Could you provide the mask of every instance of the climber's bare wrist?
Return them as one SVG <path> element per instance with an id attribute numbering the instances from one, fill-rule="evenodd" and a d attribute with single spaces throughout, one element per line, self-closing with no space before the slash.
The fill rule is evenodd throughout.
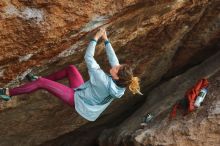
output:
<path id="1" fill-rule="evenodd" d="M 99 38 L 95 36 L 92 38 L 96 41 L 98 41 Z"/>

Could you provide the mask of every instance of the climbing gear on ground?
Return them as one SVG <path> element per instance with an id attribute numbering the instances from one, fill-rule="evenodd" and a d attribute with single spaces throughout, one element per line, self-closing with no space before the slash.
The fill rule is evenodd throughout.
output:
<path id="1" fill-rule="evenodd" d="M 37 77 L 39 76 L 36 76 L 30 73 L 29 73 L 24 77 L 29 81 L 34 81 L 39 78 Z"/>
<path id="2" fill-rule="evenodd" d="M 206 95 L 208 91 L 206 88 L 203 88 L 199 93 L 199 95 L 198 95 L 194 104 L 194 106 L 198 108 L 198 106 L 199 108 L 201 104 L 205 98 Z"/>
<path id="3" fill-rule="evenodd" d="M 202 88 L 207 88 L 209 83 L 208 84 L 208 80 L 206 79 L 202 79 L 200 80 L 196 83 L 194 87 L 189 90 L 188 91 L 186 94 L 187 100 L 188 98 L 189 104 L 188 111 L 191 112 L 195 109 L 194 103 L 196 99 L 196 98 L 199 94 L 199 92 L 200 92 Z"/>
<path id="4" fill-rule="evenodd" d="M 175 117 L 176 117 L 177 108 L 178 109 L 183 109 L 185 113 L 184 114 L 184 115 L 195 110 L 195 106 L 194 104 L 198 96 L 202 89 L 207 88 L 209 83 L 207 79 L 202 79 L 200 80 L 191 88 L 185 93 L 185 95 L 184 99 L 179 100 L 173 107 L 171 113 L 170 112 L 170 117 L 171 119 Z M 186 109 L 185 107 L 184 109 L 184 105 L 187 105 Z M 201 104 L 200 100 L 202 99 L 198 99 Z M 205 93 L 204 97 L 206 95 Z M 202 92 L 204 92 L 203 90 Z"/>
<path id="5" fill-rule="evenodd" d="M 148 112 L 146 116 L 144 116 L 143 121 L 143 122 L 148 123 L 153 119 L 153 115 L 149 113 Z"/>
<path id="6" fill-rule="evenodd" d="M 150 123 L 152 122 L 154 116 L 150 113 L 147 113 L 143 118 L 143 120 L 140 125 L 141 127 L 142 128 L 146 126 Z"/>
<path id="7" fill-rule="evenodd" d="M 0 99 L 4 99 L 2 100 L 7 101 L 11 99 L 11 97 L 7 95 L 6 94 L 6 90 L 8 89 L 4 88 L 0 88 Z"/>

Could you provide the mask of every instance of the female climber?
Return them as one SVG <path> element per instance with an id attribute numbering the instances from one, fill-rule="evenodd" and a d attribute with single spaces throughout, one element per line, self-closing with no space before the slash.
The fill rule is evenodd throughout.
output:
<path id="1" fill-rule="evenodd" d="M 12 88 L 0 88 L 0 98 L 7 101 L 13 96 L 28 93 L 30 93 L 39 89 L 43 89 L 58 97 L 60 99 L 72 107 L 74 106 L 76 111 L 84 118 L 90 121 L 95 121 L 99 116 L 114 99 L 119 98 L 124 94 L 126 88 L 128 87 L 133 94 L 141 94 L 139 84 L 139 78 L 133 76 L 132 70 L 130 66 L 126 64 L 120 64 L 112 47 L 107 37 L 105 29 L 101 28 L 95 35 L 91 40 L 87 48 L 84 58 L 87 66 L 90 79 L 85 83 L 81 75 L 77 69 L 74 65 L 70 65 L 63 69 L 44 77 L 36 76 L 29 74 L 26 76 L 30 81 L 32 81 L 18 87 Z M 94 58 L 95 48 L 97 41 L 102 37 L 104 40 L 106 53 L 111 66 L 110 74 L 106 74 L 100 67 Z M 69 87 L 55 81 L 65 78 L 66 76 L 69 80 Z"/>

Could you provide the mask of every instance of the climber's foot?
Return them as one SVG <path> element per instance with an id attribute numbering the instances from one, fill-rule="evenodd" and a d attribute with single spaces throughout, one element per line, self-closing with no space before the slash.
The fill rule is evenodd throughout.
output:
<path id="1" fill-rule="evenodd" d="M 3 101 L 7 101 L 11 99 L 11 97 L 9 95 L 8 89 L 9 90 L 8 88 L 0 88 L 0 99 L 5 100 Z"/>
<path id="2" fill-rule="evenodd" d="M 24 77 L 29 81 L 34 81 L 40 77 L 34 75 L 30 73 L 29 73 Z"/>

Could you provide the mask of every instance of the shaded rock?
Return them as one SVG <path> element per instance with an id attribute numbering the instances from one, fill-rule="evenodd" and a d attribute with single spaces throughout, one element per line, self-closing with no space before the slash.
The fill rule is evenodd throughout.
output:
<path id="1" fill-rule="evenodd" d="M 216 78 L 218 78 L 220 74 L 220 51 L 219 53 L 197 66 L 180 75 L 175 77 L 168 81 L 160 85 L 151 91 L 147 97 L 147 99 L 143 105 L 133 114 L 117 127 L 113 129 L 106 130 L 101 133 L 99 139 L 99 145 L 159 145 L 217 145 L 220 143 L 218 138 L 220 133 L 215 131 L 219 131 L 219 86 L 216 86 Z M 210 80 L 210 84 L 208 96 L 203 106 L 196 111 L 190 114 L 183 118 L 181 116 L 176 119 L 178 120 L 170 121 L 169 118 L 169 113 L 171 108 L 176 102 L 178 100 L 182 98 L 187 90 L 194 85 L 196 81 L 204 77 L 208 77 Z M 143 121 L 142 120 L 147 113 L 151 113 L 154 115 L 154 119 L 152 123 L 148 124 L 144 129 L 140 129 L 140 125 Z M 206 137 L 210 138 L 208 141 Z M 213 115 L 212 117 L 209 115 Z"/>
<path id="2" fill-rule="evenodd" d="M 210 145 L 216 146 L 220 144 L 220 140 L 219 139 L 220 135 L 219 130 L 220 132 L 219 120 L 220 122 L 219 104 L 220 100 L 219 95 L 219 86 L 215 86 L 216 78 L 220 76 L 220 72 L 219 72 L 210 79 L 209 93 L 207 97 L 202 106 L 195 111 L 195 112 L 188 115 L 184 117 L 179 117 L 172 121 L 170 121 L 166 118 L 159 119 L 160 123 L 156 122 L 158 125 L 153 124 L 147 127 L 142 130 L 137 130 L 134 135 L 135 139 L 134 145 L 176 145 L 180 146 L 184 145 L 195 146 L 199 145 L 203 146 Z"/>

